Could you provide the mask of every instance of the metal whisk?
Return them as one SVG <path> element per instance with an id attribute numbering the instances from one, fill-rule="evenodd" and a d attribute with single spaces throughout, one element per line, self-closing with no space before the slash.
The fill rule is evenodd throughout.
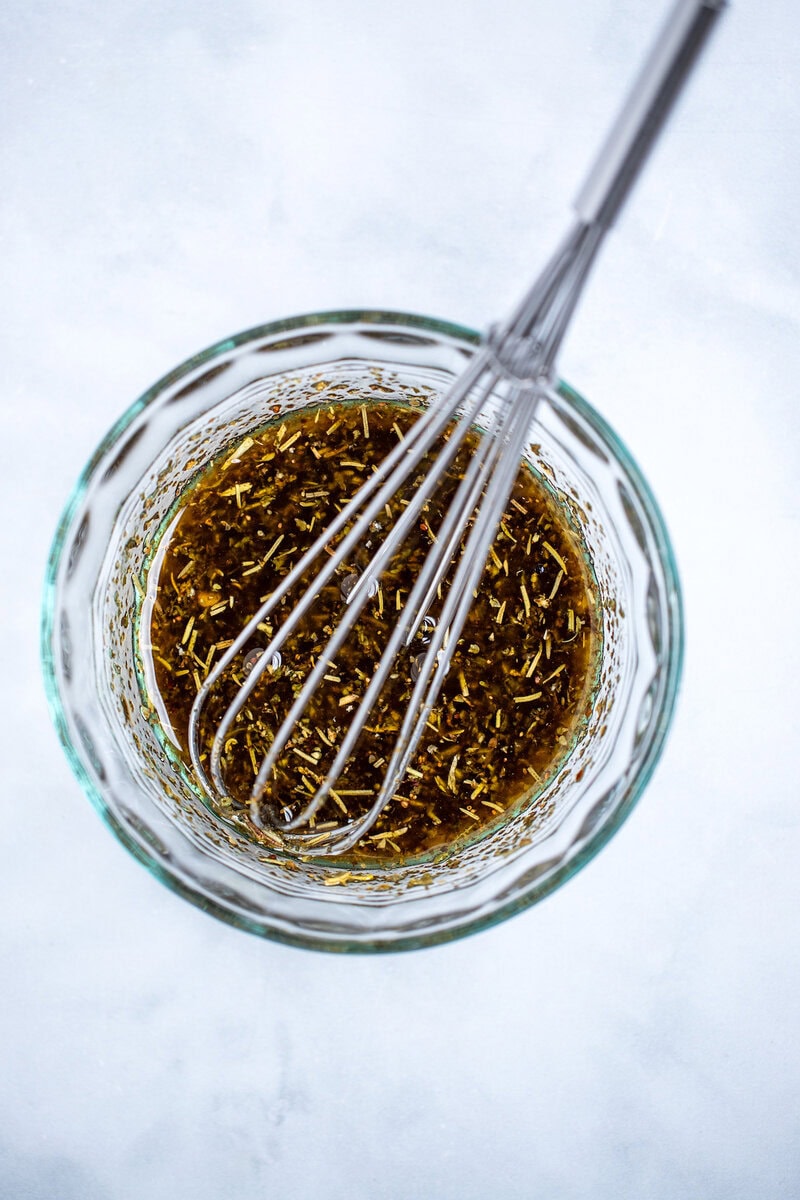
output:
<path id="1" fill-rule="evenodd" d="M 461 376 L 419 419 L 258 610 L 201 685 L 189 722 L 190 753 L 197 778 L 214 800 L 227 798 L 222 766 L 223 750 L 233 726 L 266 671 L 279 665 L 286 642 L 312 610 L 321 592 L 369 533 L 371 526 L 394 495 L 418 471 L 424 457 L 440 446 L 433 463 L 377 550 L 346 595 L 343 616 L 293 702 L 262 761 L 251 794 L 251 817 L 258 826 L 279 833 L 284 846 L 299 853 L 338 854 L 350 849 L 370 829 L 396 789 L 414 753 L 443 682 L 518 471 L 536 407 L 553 378 L 555 358 L 604 237 L 619 212 L 726 0 L 678 0 L 575 202 L 577 220 L 509 321 L 493 327 Z M 288 821 L 264 795 L 272 772 L 331 663 L 342 648 L 388 564 L 405 543 L 491 396 L 494 419 L 473 453 L 408 598 L 398 614 L 379 663 L 360 700 L 356 714 L 314 794 L 298 814 Z M 441 610 L 424 652 L 416 661 L 416 680 L 382 784 L 367 812 L 325 831 L 303 831 L 335 786 L 358 744 L 370 714 L 403 648 L 409 646 L 445 584 Z M 219 724 L 207 764 L 203 759 L 200 736 L 201 718 L 214 689 L 288 594 L 314 569 L 312 580 L 251 669 Z"/>

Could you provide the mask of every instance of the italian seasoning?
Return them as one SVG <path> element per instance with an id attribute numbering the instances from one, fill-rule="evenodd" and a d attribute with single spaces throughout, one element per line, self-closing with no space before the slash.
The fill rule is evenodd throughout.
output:
<path id="1" fill-rule="evenodd" d="M 351 857 L 359 860 L 414 858 L 477 835 L 535 797 L 561 766 L 590 710 L 597 670 L 600 636 L 591 568 L 572 523 L 551 492 L 527 464 L 522 465 L 440 695 L 399 789 Z M 248 435 L 197 478 L 165 528 L 145 586 L 153 601 L 151 623 L 140 640 L 156 695 L 149 696 L 175 751 L 190 769 L 187 741 L 189 712 L 202 682 L 254 613 L 381 461 L 407 433 L 420 412 L 399 402 L 309 407 Z M 335 657 L 274 770 L 267 795 L 288 820 L 309 802 L 341 744 L 474 448 L 477 435 L 472 434 L 368 601 L 349 639 Z M 228 796 L 217 812 L 258 840 L 265 836 L 250 819 L 250 793 L 261 761 L 297 694 L 322 653 L 356 581 L 409 500 L 426 462 L 406 489 L 397 493 L 373 523 L 368 538 L 322 591 L 307 617 L 266 670 L 225 740 L 223 770 Z M 367 812 L 380 788 L 445 593 L 441 587 L 412 645 L 401 653 L 346 770 L 308 828 L 323 841 L 327 829 Z M 200 732 L 205 759 L 222 716 L 311 576 L 272 613 L 211 694 Z"/>

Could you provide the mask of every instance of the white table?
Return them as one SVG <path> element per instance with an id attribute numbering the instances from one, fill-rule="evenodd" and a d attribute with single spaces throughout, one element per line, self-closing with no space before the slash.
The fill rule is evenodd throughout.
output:
<path id="1" fill-rule="evenodd" d="M 80 792 L 48 722 L 37 660 L 39 592 L 50 538 L 72 483 L 101 436 L 132 399 L 174 364 L 226 334 L 284 315 L 353 305 L 415 310 L 482 328 L 517 299 L 564 226 L 571 195 L 664 11 L 655 0 L 406 1 L 401 5 L 352 0 L 12 3 L 2 13 L 1 368 L 3 800 L 0 1195 L 15 1200 L 485 1199 L 759 1200 L 800 1194 L 798 994 L 798 497 L 800 16 L 790 0 L 734 5 L 595 277 L 562 357 L 562 371 L 616 426 L 652 483 L 673 533 L 686 592 L 688 655 L 677 720 L 654 780 L 625 828 L 588 868 L 548 901 L 494 930 L 444 948 L 390 957 L 340 959 L 265 943 L 208 918 L 157 884 L 110 836 Z"/>

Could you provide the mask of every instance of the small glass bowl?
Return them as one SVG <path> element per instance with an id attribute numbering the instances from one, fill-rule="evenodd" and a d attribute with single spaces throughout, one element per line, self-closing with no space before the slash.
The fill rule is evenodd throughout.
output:
<path id="1" fill-rule="evenodd" d="M 603 652 L 595 704 L 580 740 L 539 802 L 437 863 L 389 864 L 348 875 L 335 860 L 299 861 L 251 840 L 213 813 L 161 745 L 157 723 L 143 696 L 134 620 L 152 542 L 169 510 L 195 474 L 224 448 L 275 415 L 331 398 L 416 394 L 424 403 L 442 391 L 473 355 L 479 335 L 454 325 L 411 314 L 355 311 L 303 316 L 259 327 L 212 346 L 175 369 L 134 403 L 105 437 L 78 482 L 58 527 L 47 570 L 42 633 L 44 672 L 52 716 L 71 765 L 92 802 L 122 843 L 162 881 L 204 910 L 248 931 L 296 945 L 335 951 L 383 951 L 415 948 L 453 939 L 506 918 L 549 894 L 592 858 L 630 814 L 659 757 L 673 710 L 682 659 L 681 601 L 673 555 L 659 510 L 634 461 L 600 416 L 573 390 L 562 383 L 540 404 L 530 436 L 531 456 L 571 513 L 592 556 L 603 619 Z"/>

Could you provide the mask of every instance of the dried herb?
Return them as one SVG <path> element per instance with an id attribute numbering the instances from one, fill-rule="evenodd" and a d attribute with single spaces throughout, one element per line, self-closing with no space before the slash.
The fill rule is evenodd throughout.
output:
<path id="1" fill-rule="evenodd" d="M 441 694 L 401 788 L 352 857 L 357 860 L 411 857 L 439 849 L 500 819 L 557 772 L 591 701 L 599 644 L 591 571 L 570 520 L 534 472 L 523 464 Z M 249 618 L 379 462 L 403 437 L 419 414 L 414 408 L 390 401 L 317 406 L 251 433 L 196 480 L 172 524 L 157 576 L 146 579 L 154 600 L 151 628 L 142 639 L 142 652 L 151 655 L 158 696 L 148 697 L 185 759 L 188 712 L 203 679 Z M 271 788 L 287 814 L 296 813 L 316 789 L 352 717 L 468 460 L 468 447 L 459 454 L 441 490 L 428 505 L 402 553 L 394 559 L 306 713 L 279 764 Z M 225 778 L 232 798 L 220 814 L 259 837 L 249 818 L 249 793 L 262 756 L 341 614 L 348 591 L 409 498 L 400 493 L 373 524 L 370 538 L 321 594 L 311 614 L 283 650 L 281 664 L 266 672 L 225 743 Z M 314 834 L 366 810 L 380 785 L 440 602 L 436 602 L 371 715 L 358 751 L 313 824 Z M 286 601 L 258 631 L 263 642 L 248 647 L 210 704 L 202 740 L 207 752 L 222 713 L 289 608 Z"/>

